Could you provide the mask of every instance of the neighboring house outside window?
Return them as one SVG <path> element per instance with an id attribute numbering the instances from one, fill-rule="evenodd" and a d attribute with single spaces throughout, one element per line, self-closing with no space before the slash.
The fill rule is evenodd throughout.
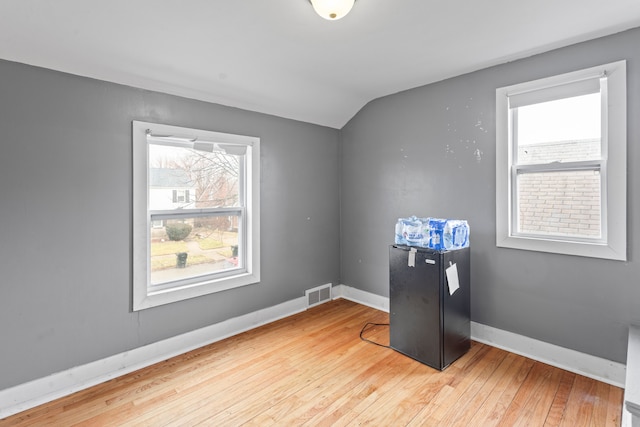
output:
<path id="1" fill-rule="evenodd" d="M 195 198 L 195 185 L 191 180 L 187 172 L 183 169 L 157 168 L 149 167 L 149 196 L 150 204 L 159 209 L 168 209 L 185 208 L 189 206 Z"/>
<path id="2" fill-rule="evenodd" d="M 518 229 L 521 233 L 594 238 L 601 238 L 602 216 L 600 171 L 588 169 L 564 172 L 528 174 L 520 176 L 518 182 Z M 597 139 L 591 139 L 547 142 L 518 145 L 518 157 L 524 164 L 546 164 L 555 162 L 559 159 L 571 158 L 575 161 L 584 161 L 599 157 L 601 141 Z"/>
<path id="3" fill-rule="evenodd" d="M 624 60 L 614 63 L 553 77 L 496 89 L 497 167 L 496 172 L 497 194 L 497 246 L 511 248 L 621 260 L 626 260 L 626 68 Z"/>
<path id="4" fill-rule="evenodd" d="M 259 138 L 140 122 L 133 122 L 134 163 L 134 311 L 146 308 L 259 282 Z"/>
<path id="5" fill-rule="evenodd" d="M 157 209 L 176 209 L 188 207 L 194 198 L 196 190 L 187 173 L 181 169 L 157 168 L 149 167 L 149 204 Z M 165 220 L 152 220 L 152 227 L 154 230 L 151 231 L 152 238 L 161 239 L 166 237 L 164 229 L 165 225 Z"/>

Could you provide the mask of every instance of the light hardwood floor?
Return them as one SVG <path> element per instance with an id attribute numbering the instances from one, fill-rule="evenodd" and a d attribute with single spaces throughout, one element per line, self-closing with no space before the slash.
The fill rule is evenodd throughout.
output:
<path id="1" fill-rule="evenodd" d="M 1 426 L 53 425 L 120 426 L 301 426 L 374 425 L 379 426 L 617 426 L 620 422 L 623 394 L 621 389 L 495 348 L 474 342 L 470 351 L 442 372 L 433 369 L 387 348 L 367 343 L 359 339 L 360 330 L 366 322 L 387 323 L 388 314 L 344 300 L 336 300 L 293 316 L 207 346 L 0 421 Z M 382 344 L 388 344 L 388 327 L 379 326 L 366 331 L 366 337 Z"/>

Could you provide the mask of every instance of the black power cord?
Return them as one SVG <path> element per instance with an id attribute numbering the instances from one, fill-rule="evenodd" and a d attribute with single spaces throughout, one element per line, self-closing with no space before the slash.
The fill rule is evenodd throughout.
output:
<path id="1" fill-rule="evenodd" d="M 379 346 L 386 348 L 391 348 L 390 346 L 381 344 L 370 340 L 366 338 L 363 337 L 363 333 L 364 333 L 368 326 L 372 325 L 373 326 L 389 326 L 389 323 L 377 323 L 367 322 L 363 327 L 360 332 L 360 339 L 366 342 Z"/>

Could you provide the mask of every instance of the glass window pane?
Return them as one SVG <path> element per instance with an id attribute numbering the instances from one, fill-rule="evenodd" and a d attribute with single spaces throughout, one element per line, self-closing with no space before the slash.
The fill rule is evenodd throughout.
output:
<path id="1" fill-rule="evenodd" d="M 154 220 L 150 229 L 150 277 L 152 286 L 200 276 L 225 272 L 243 267 L 242 252 L 239 248 L 239 238 L 241 219 L 239 215 L 214 215 L 202 217 L 187 218 L 180 220 L 165 220 L 162 228 L 153 227 Z"/>
<path id="2" fill-rule="evenodd" d="M 601 100 L 600 93 L 585 95 L 525 106 L 517 108 L 516 130 L 515 139 L 518 145 L 517 156 L 517 164 L 536 164 L 556 162 L 569 162 L 591 160 L 601 159 Z"/>
<path id="3" fill-rule="evenodd" d="M 179 209 L 195 209 L 217 207 L 236 207 L 243 206 L 243 202 L 240 198 L 240 173 L 245 156 L 241 155 L 228 154 L 223 151 L 201 151 L 193 148 L 170 146 L 159 144 L 149 143 L 149 210 Z"/>
<path id="4" fill-rule="evenodd" d="M 601 202 L 600 193 L 601 177 L 599 171 L 581 171 L 549 172 L 520 174 L 517 181 L 518 203 L 517 229 L 519 233 L 540 235 L 597 238 L 601 238 Z"/>

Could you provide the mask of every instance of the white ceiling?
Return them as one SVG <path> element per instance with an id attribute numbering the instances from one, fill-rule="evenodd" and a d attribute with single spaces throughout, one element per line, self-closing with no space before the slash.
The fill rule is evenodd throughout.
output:
<path id="1" fill-rule="evenodd" d="M 357 0 L 351 13 L 341 20 L 330 22 L 318 17 L 307 0 L 1 0 L 0 5 L 0 58 L 139 87 L 333 127 L 340 128 L 368 102 L 382 96 L 559 47 L 640 26 L 640 0 Z"/>

